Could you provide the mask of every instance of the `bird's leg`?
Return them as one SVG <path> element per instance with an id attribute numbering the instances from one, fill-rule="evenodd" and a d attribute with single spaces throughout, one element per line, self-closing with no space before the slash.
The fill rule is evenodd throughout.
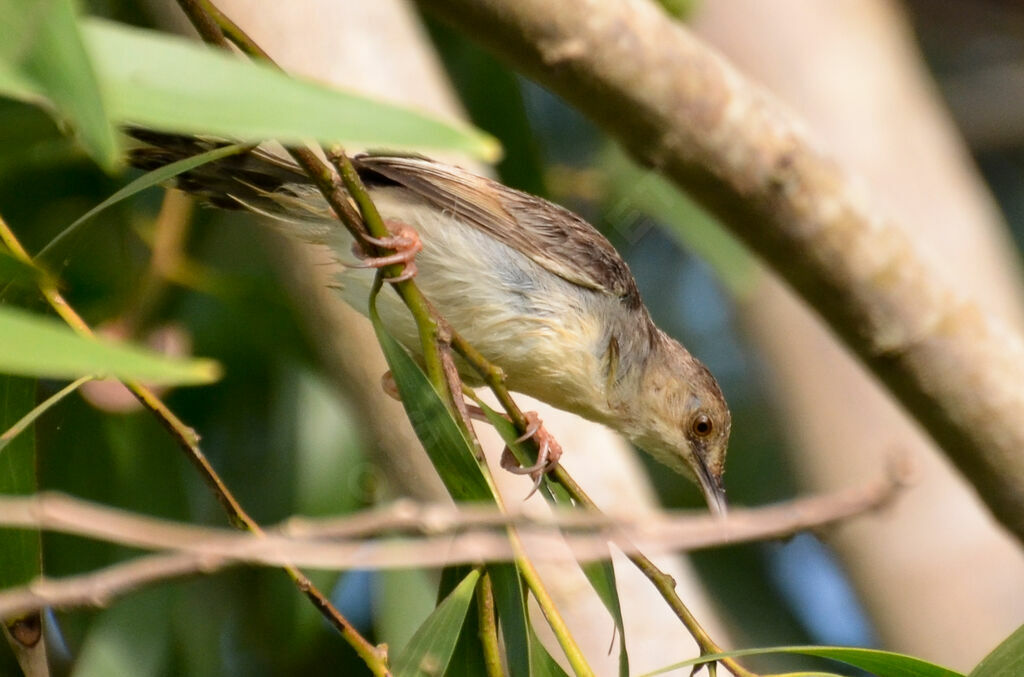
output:
<path id="1" fill-rule="evenodd" d="M 526 498 L 531 497 L 539 487 L 544 474 L 555 469 L 563 452 L 560 445 L 544 426 L 536 411 L 529 411 L 524 414 L 527 420 L 527 431 L 514 442 L 521 442 L 534 437 L 538 445 L 538 460 L 534 465 L 526 467 L 520 465 L 508 445 L 504 447 L 499 463 L 502 468 L 514 474 L 530 475 L 534 482 L 534 487 Z M 383 391 L 396 400 L 400 399 L 397 387 L 391 372 L 387 371 L 382 375 L 381 382 Z M 484 422 L 489 422 L 482 408 L 468 403 L 465 410 L 470 418 Z M 510 420 L 506 414 L 500 414 Z"/>
<path id="2" fill-rule="evenodd" d="M 410 279 L 416 275 L 417 269 L 414 259 L 417 253 L 421 251 L 423 247 L 421 239 L 415 229 L 403 223 L 387 219 L 385 223 L 391 233 L 390 236 L 378 238 L 367 235 L 362 236 L 363 241 L 386 249 L 394 250 L 393 254 L 375 257 L 368 256 L 358 240 L 353 243 L 352 248 L 353 254 L 359 258 L 360 262 L 348 265 L 355 268 L 380 268 L 399 263 L 404 264 L 404 271 L 397 276 L 384 278 L 387 282 L 396 283 Z"/>

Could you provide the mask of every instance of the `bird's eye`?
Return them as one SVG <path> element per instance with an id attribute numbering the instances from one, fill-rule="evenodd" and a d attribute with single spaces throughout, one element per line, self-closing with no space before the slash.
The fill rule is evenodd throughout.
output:
<path id="1" fill-rule="evenodd" d="M 714 427 L 711 418 L 706 414 L 698 414 L 693 420 L 690 427 L 693 434 L 698 437 L 708 437 L 713 431 Z"/>

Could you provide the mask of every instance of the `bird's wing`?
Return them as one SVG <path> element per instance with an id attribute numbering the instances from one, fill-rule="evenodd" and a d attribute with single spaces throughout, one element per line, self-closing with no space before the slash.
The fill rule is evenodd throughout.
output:
<path id="1" fill-rule="evenodd" d="M 403 187 L 440 209 L 446 211 L 528 257 L 546 270 L 576 285 L 618 297 L 629 307 L 640 306 L 640 297 L 632 274 L 613 246 L 588 223 L 568 210 L 537 197 L 507 187 L 501 184 L 458 168 L 415 157 L 364 155 L 355 158 L 356 167 L 372 182 L 374 173 L 392 183 Z"/>

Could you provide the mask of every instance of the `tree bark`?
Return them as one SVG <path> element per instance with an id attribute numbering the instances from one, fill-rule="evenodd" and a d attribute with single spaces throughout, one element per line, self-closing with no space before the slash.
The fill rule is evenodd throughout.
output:
<path id="1" fill-rule="evenodd" d="M 1024 618 L 1024 558 L 1016 542 L 996 526 L 964 481 L 870 376 L 838 345 L 814 317 L 777 279 L 766 277 L 740 309 L 771 366 L 797 469 L 804 483 L 818 489 L 835 488 L 871 476 L 892 450 L 909 451 L 917 468 L 915 486 L 882 519 L 858 521 L 831 536 L 886 645 L 967 671 Z M 862 176 L 886 214 L 894 216 L 917 246 L 932 246 L 948 276 L 987 312 L 999 314 L 1021 328 L 1020 270 L 1005 225 L 975 172 L 965 148 L 936 98 L 905 21 L 888 2 L 872 0 L 778 0 L 732 0 L 704 4 L 694 19 L 694 29 L 729 56 L 739 67 L 785 99 L 823 135 L 843 165 Z"/>

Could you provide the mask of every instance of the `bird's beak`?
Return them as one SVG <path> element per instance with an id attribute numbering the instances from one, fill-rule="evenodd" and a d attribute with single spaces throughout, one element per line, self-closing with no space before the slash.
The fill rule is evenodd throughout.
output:
<path id="1" fill-rule="evenodd" d="M 727 511 L 727 507 L 725 490 L 720 476 L 715 476 L 707 466 L 698 460 L 696 473 L 700 489 L 711 512 L 718 516 L 724 516 Z"/>

